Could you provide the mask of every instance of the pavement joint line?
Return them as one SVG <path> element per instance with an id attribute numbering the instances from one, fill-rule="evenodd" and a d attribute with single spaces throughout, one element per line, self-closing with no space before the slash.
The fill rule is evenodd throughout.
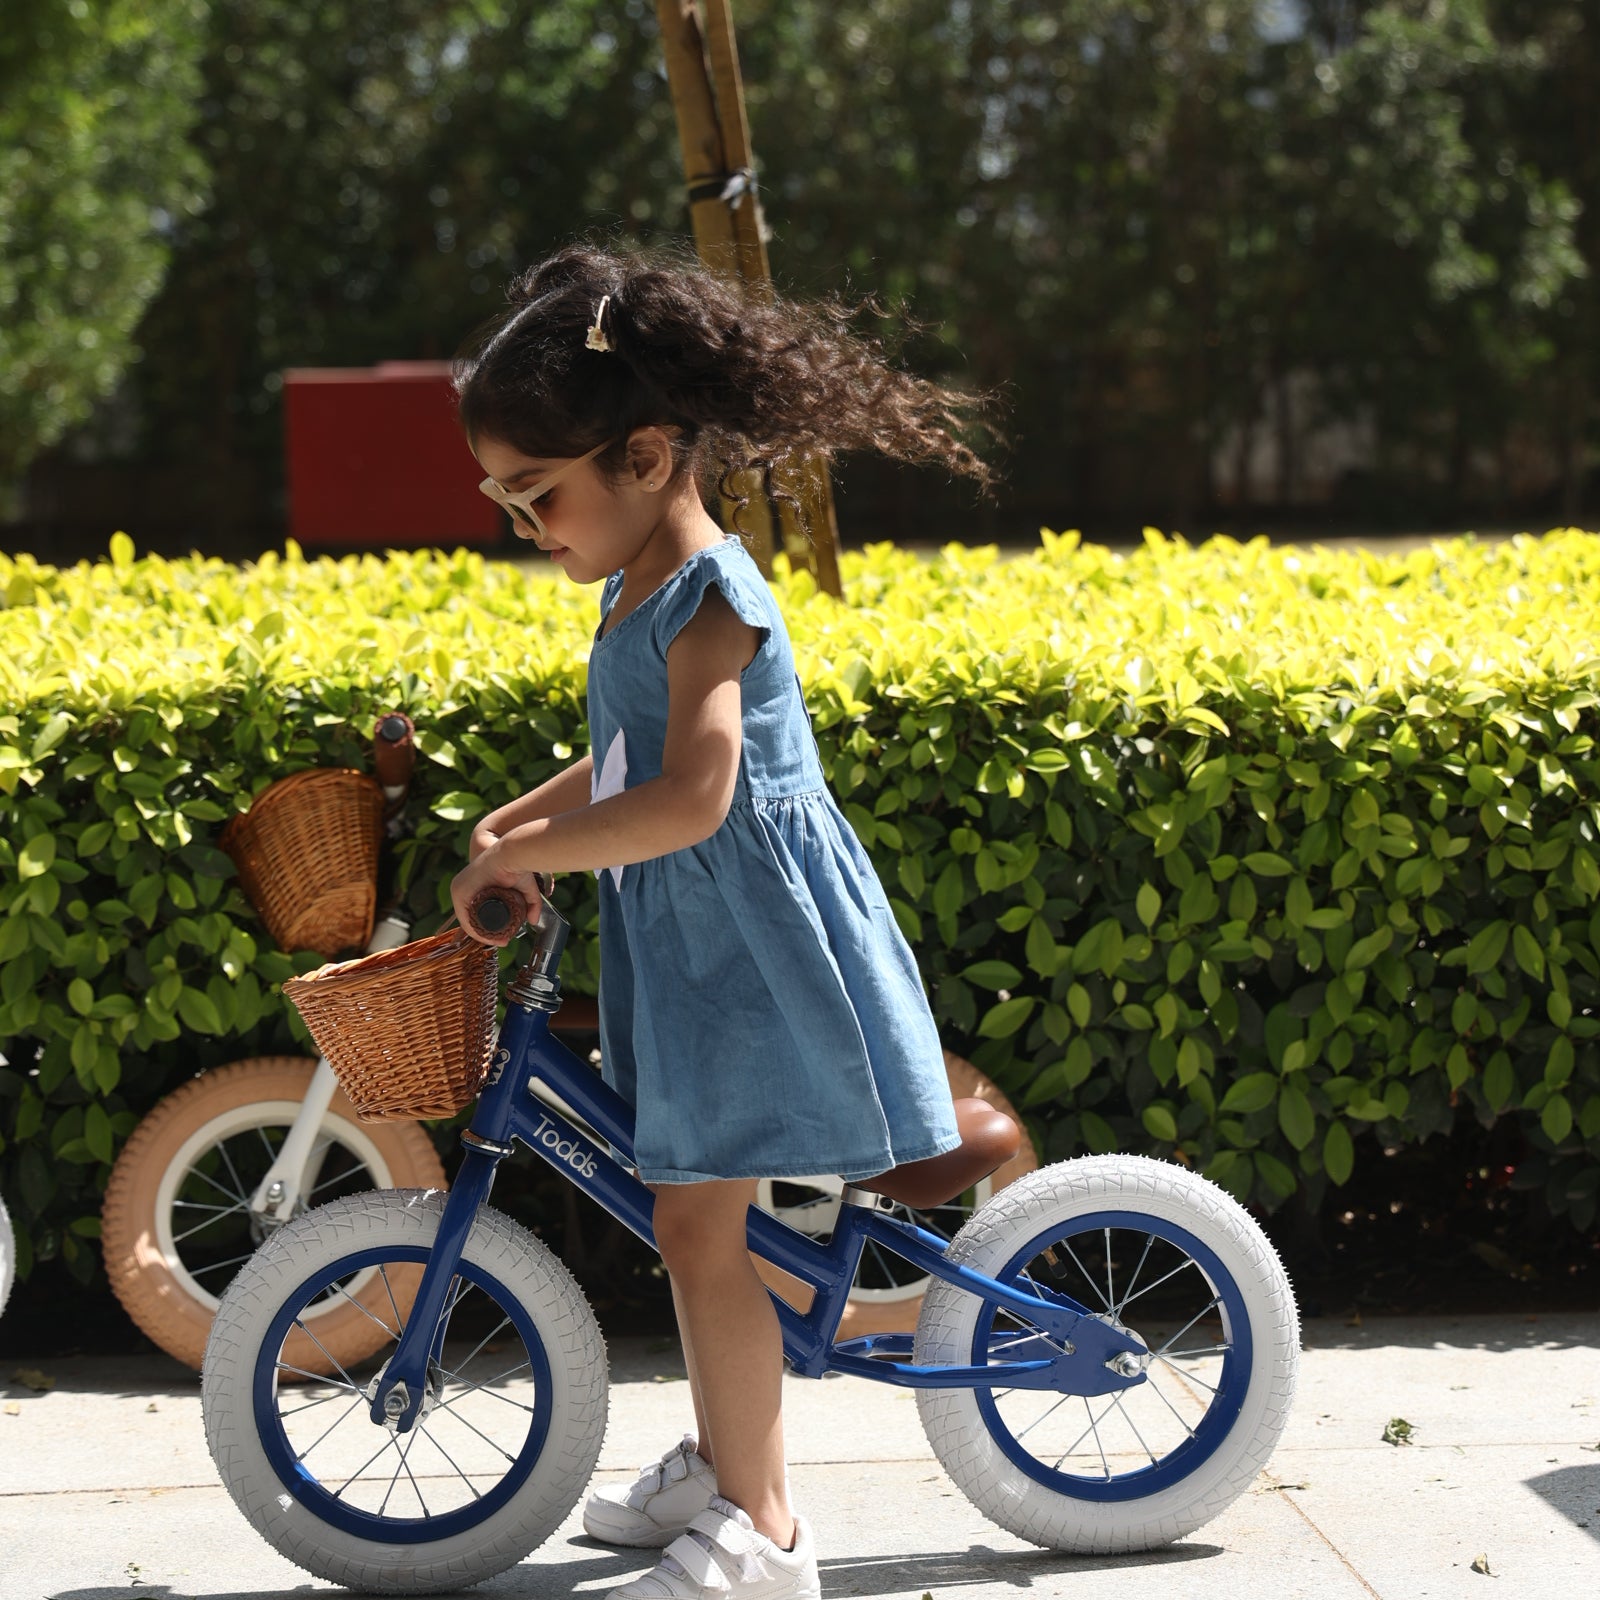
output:
<path id="1" fill-rule="evenodd" d="M 1373 1600 L 1382 1600 L 1382 1596 L 1353 1564 L 1345 1554 L 1314 1521 L 1288 1490 L 1288 1486 L 1267 1477 L 1274 1490 L 1283 1491 L 1279 1498 L 1289 1506 L 1325 1545 L 1344 1568 L 1361 1586 Z"/>

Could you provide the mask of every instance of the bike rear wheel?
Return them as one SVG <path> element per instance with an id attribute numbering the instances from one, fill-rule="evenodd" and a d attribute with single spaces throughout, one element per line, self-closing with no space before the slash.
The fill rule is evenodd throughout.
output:
<path id="1" fill-rule="evenodd" d="M 250 1208 L 251 1197 L 279 1151 L 311 1083 L 318 1063 L 302 1057 L 259 1057 L 210 1069 L 167 1095 L 138 1125 L 114 1164 L 102 1210 L 102 1247 L 109 1283 L 131 1318 L 152 1342 L 180 1361 L 198 1368 L 218 1302 L 233 1276 L 269 1230 Z M 343 1093 L 336 1093 L 323 1119 L 296 1204 L 297 1213 L 345 1194 L 382 1188 L 444 1187 L 444 1169 L 424 1128 L 410 1123 L 361 1124 Z M 333 1358 L 354 1361 L 374 1348 L 372 1324 L 346 1300 L 336 1299 L 317 1311 L 317 1334 Z"/>
<path id="2" fill-rule="evenodd" d="M 1004 1283 L 1055 1289 L 1143 1343 L 1137 1384 L 1096 1397 L 1025 1388 L 918 1389 L 919 1407 L 928 1441 L 956 1484 L 985 1515 L 1018 1536 L 1050 1548 L 1097 1553 L 1142 1550 L 1174 1540 L 1208 1522 L 1246 1489 L 1271 1453 L 1288 1419 L 1298 1366 L 1299 1324 L 1291 1287 L 1269 1240 L 1227 1192 L 1181 1167 L 1141 1157 L 1090 1157 L 1046 1167 L 1019 1180 L 980 1211 L 952 1242 L 950 1257 Z M 1001 1364 L 1054 1342 L 1025 1320 L 941 1280 L 928 1290 L 914 1348 L 918 1364 Z"/>
<path id="3" fill-rule="evenodd" d="M 514 1565 L 558 1528 L 592 1474 L 606 1423 L 607 1379 L 604 1343 L 587 1302 L 561 1263 L 529 1232 L 488 1207 L 476 1216 L 436 1337 L 422 1412 L 407 1435 L 372 1422 L 368 1411 L 377 1380 L 396 1345 L 444 1211 L 444 1195 L 394 1191 L 348 1198 L 309 1212 L 272 1236 L 224 1294 L 206 1352 L 201 1396 L 208 1444 L 228 1492 L 249 1521 L 279 1553 L 319 1577 L 362 1592 L 424 1595 L 472 1584 Z M 327 1380 L 306 1382 L 293 1343 L 307 1331 L 305 1311 L 356 1278 L 375 1278 L 387 1293 L 375 1320 L 382 1347 L 360 1364 L 337 1364 Z"/>

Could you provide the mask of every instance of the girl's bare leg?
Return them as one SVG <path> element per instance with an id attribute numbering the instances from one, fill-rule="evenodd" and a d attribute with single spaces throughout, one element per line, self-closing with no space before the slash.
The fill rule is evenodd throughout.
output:
<path id="1" fill-rule="evenodd" d="M 756 1195 L 754 1179 L 656 1187 L 654 1226 L 657 1244 L 671 1277 L 702 1430 L 702 1452 L 709 1441 L 717 1475 L 718 1492 L 746 1512 L 757 1529 L 783 1548 L 793 1545 L 795 1525 L 787 1494 L 781 1422 L 782 1352 L 780 1328 L 766 1289 L 755 1270 L 746 1247 L 746 1214 Z"/>
<path id="2" fill-rule="evenodd" d="M 677 1281 L 669 1276 L 672 1294 L 696 1423 L 698 1453 L 708 1465 L 714 1463 L 713 1449 L 710 1437 L 692 1344 L 688 1330 L 688 1322 Z"/>

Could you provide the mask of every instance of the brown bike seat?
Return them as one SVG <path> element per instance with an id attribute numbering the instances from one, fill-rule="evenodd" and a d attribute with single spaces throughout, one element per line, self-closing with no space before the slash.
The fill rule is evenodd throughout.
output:
<path id="1" fill-rule="evenodd" d="M 985 1101 L 976 1097 L 956 1099 L 954 1104 L 961 1145 L 950 1151 L 924 1160 L 903 1164 L 875 1177 L 857 1182 L 856 1187 L 877 1193 L 917 1209 L 941 1205 L 959 1195 L 1011 1159 L 1020 1147 L 1022 1131 L 1014 1120 Z"/>

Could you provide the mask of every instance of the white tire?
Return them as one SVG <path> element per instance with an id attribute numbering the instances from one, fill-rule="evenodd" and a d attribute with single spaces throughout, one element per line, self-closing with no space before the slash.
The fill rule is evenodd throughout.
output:
<path id="1" fill-rule="evenodd" d="M 1271 1243 L 1226 1191 L 1180 1166 L 1141 1157 L 1108 1155 L 1055 1164 L 1022 1177 L 977 1212 L 952 1243 L 951 1258 L 1003 1281 L 1031 1280 L 1070 1296 L 1098 1317 L 1143 1339 L 1145 1371 L 1134 1386 L 1094 1397 L 1031 1389 L 918 1389 L 918 1405 L 929 1444 L 954 1482 L 983 1514 L 1019 1537 L 1049 1548 L 1090 1554 L 1144 1550 L 1180 1538 L 1215 1517 L 1247 1488 L 1267 1461 L 1287 1421 L 1298 1368 L 1299 1319 L 1290 1285 Z M 914 1347 L 918 1364 L 986 1364 L 993 1345 L 1019 1347 L 1028 1326 L 942 1280 L 926 1293 Z"/>
<path id="2" fill-rule="evenodd" d="M 413 1432 L 397 1436 L 371 1421 L 361 1395 L 394 1347 L 392 1324 L 383 1350 L 359 1368 L 340 1368 L 323 1385 L 279 1382 L 281 1344 L 298 1308 L 359 1273 L 416 1282 L 442 1216 L 446 1196 L 435 1191 L 394 1191 L 347 1197 L 298 1217 L 269 1238 L 224 1294 L 205 1352 L 201 1394 L 207 1441 L 226 1488 L 247 1519 L 279 1553 L 316 1576 L 366 1594 L 425 1594 L 457 1590 L 513 1566 L 554 1532 L 581 1495 L 597 1460 L 605 1428 L 608 1384 L 605 1346 L 590 1307 L 566 1269 L 533 1234 L 488 1207 L 477 1213 L 464 1254 L 442 1364 L 430 1365 L 429 1403 Z M 471 1294 L 478 1321 L 461 1331 Z M 482 1324 L 502 1320 L 479 1340 Z"/>
<path id="3" fill-rule="evenodd" d="M 15 1237 L 8 1213 L 2 1200 L 0 1200 L 0 1315 L 4 1312 L 15 1275 Z"/>

